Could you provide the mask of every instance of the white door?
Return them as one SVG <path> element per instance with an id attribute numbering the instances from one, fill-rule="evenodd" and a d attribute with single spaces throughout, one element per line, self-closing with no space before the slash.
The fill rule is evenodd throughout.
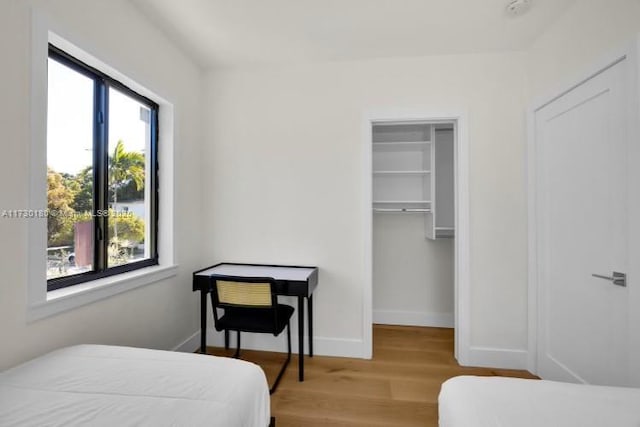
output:
<path id="1" fill-rule="evenodd" d="M 625 59 L 601 72 L 535 112 L 536 188 L 538 304 L 537 327 L 537 359 L 538 373 L 542 378 L 596 384 L 625 384 L 628 380 L 629 330 L 628 287 L 621 286 L 623 281 L 598 278 L 592 275 L 612 276 L 613 272 L 628 273 L 629 250 L 628 239 L 629 233 L 628 192 L 640 190 L 637 182 L 629 182 L 628 171 L 630 158 L 629 101 L 631 94 L 629 60 Z"/>

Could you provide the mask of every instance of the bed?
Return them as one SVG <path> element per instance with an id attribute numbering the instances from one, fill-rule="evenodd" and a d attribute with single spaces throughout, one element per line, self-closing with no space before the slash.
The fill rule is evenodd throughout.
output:
<path id="1" fill-rule="evenodd" d="M 619 427 L 640 426 L 640 389 L 564 383 L 550 381 L 497 377 L 460 376 L 452 378 L 443 383 L 438 400 L 440 427 L 483 427 L 487 426 L 514 427 L 563 426 L 590 427 L 614 426 Z"/>
<path id="2" fill-rule="evenodd" d="M 251 363 L 234 359 L 194 354 L 125 347 L 94 345 L 80 345 L 61 349 L 0 373 L 0 426 L 174 426 L 197 425 L 228 427 L 268 427 L 270 420 L 270 402 L 267 381 L 261 368 Z"/>

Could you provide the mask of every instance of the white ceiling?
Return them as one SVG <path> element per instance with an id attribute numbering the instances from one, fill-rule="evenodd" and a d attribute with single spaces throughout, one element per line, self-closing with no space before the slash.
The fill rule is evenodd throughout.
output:
<path id="1" fill-rule="evenodd" d="M 131 0 L 149 19 L 162 29 L 204 67 L 241 66 L 282 62 L 299 62 L 483 52 L 525 49 L 576 0 L 532 0 L 531 11 L 514 19 L 506 14 L 507 0 L 179 0 Z"/>

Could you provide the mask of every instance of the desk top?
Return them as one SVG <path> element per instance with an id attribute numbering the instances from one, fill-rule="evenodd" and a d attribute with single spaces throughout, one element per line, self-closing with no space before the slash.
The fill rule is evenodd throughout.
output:
<path id="1" fill-rule="evenodd" d="M 306 282 L 318 270 L 317 267 L 278 266 L 243 264 L 222 263 L 207 269 L 195 273 L 196 276 L 201 276 L 210 277 L 216 275 L 250 277 L 269 277 L 276 280 L 295 281 L 301 281 Z"/>
<path id="2" fill-rule="evenodd" d="M 257 264 L 225 263 L 221 263 L 214 266 L 210 267 L 194 272 L 193 277 L 193 291 L 198 291 L 209 292 L 213 282 L 211 281 L 217 276 L 254 277 L 267 277 L 275 279 L 276 283 L 276 294 L 281 295 L 303 297 L 310 297 L 317 286 L 318 280 L 318 268 L 306 266 L 265 265 Z"/>

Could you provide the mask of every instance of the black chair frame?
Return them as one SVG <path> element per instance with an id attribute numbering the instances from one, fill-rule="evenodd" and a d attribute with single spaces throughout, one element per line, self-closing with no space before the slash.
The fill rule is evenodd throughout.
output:
<path id="1" fill-rule="evenodd" d="M 278 315 L 278 303 L 276 291 L 276 283 L 275 279 L 268 277 L 250 277 L 228 276 L 217 275 L 211 279 L 214 281 L 211 292 L 212 308 L 214 320 L 214 325 L 217 331 L 225 331 L 225 348 L 229 349 L 229 332 L 235 330 L 237 334 L 237 345 L 233 358 L 239 358 L 241 345 L 241 332 L 252 332 L 263 333 L 270 332 L 277 337 L 282 330 L 278 331 L 279 320 Z M 271 306 L 246 305 L 246 306 L 234 304 L 221 303 L 219 299 L 217 281 L 234 282 L 239 282 L 251 287 L 251 284 L 269 284 L 271 293 Z M 269 331 L 259 331 L 251 329 L 231 328 L 227 328 L 221 325 L 221 319 L 218 315 L 217 308 L 223 309 L 226 315 L 228 310 L 232 310 L 235 308 L 241 308 L 246 310 L 271 311 L 273 314 L 271 327 Z M 291 359 L 291 345 L 290 314 L 286 324 L 287 336 L 287 357 L 273 385 L 270 389 L 270 394 L 274 393 Z"/>

